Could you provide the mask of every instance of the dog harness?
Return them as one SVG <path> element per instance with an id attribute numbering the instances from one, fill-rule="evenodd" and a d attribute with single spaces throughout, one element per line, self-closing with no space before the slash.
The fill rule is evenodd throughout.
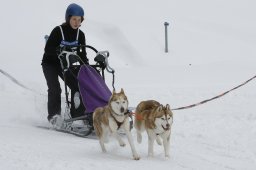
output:
<path id="1" fill-rule="evenodd" d="M 117 120 L 116 119 L 112 114 L 110 114 L 115 121 L 118 127 L 117 130 L 119 129 L 124 122 L 126 118 L 128 117 L 130 112 L 128 109 L 127 111 L 124 115 L 126 116 L 124 120 L 124 121 L 120 122 Z M 128 116 L 127 116 L 127 115 L 128 115 Z"/>

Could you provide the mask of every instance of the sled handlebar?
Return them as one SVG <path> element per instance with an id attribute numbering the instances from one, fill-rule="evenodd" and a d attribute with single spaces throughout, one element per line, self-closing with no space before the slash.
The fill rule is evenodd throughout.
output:
<path id="1" fill-rule="evenodd" d="M 113 73 L 116 71 L 111 67 L 110 66 L 108 60 L 109 55 L 109 51 L 101 51 L 97 52 L 97 55 L 100 55 L 104 56 L 105 63 L 106 67 L 106 69 L 109 73 Z"/>
<path id="2" fill-rule="evenodd" d="M 74 45 L 70 46 L 66 45 L 61 48 L 69 48 L 71 49 L 75 47 L 75 48 L 79 48 L 83 47 L 92 49 L 96 54 L 96 56 L 101 55 L 104 57 L 104 58 L 106 69 L 109 73 L 114 73 L 115 71 L 109 64 L 108 60 L 109 54 L 110 56 L 109 51 L 99 51 L 94 48 L 94 47 L 87 45 Z M 67 53 L 71 54 L 73 52 L 66 52 L 62 51 L 59 56 L 58 58 L 60 59 L 60 57 L 63 53 Z"/>
<path id="3" fill-rule="evenodd" d="M 109 51 L 99 51 L 97 50 L 93 47 L 89 45 L 74 45 L 76 46 L 72 45 L 74 46 L 66 46 L 71 48 L 74 47 L 79 47 L 77 48 L 81 47 L 79 48 L 83 47 L 92 49 L 96 54 L 96 56 L 99 55 L 105 56 L 104 57 L 106 67 L 106 69 L 109 73 L 113 73 L 116 71 L 109 65 L 108 58 L 110 54 Z"/>

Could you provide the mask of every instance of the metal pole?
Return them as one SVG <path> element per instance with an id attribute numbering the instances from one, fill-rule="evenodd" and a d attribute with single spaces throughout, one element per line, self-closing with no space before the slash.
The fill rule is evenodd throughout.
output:
<path id="1" fill-rule="evenodd" d="M 165 29 L 165 52 L 168 53 L 168 37 L 167 26 L 169 26 L 169 23 L 167 22 L 164 23 Z"/>

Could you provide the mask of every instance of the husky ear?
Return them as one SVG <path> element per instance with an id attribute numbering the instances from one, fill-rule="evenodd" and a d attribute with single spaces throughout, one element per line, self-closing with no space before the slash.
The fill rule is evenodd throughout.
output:
<path id="1" fill-rule="evenodd" d="M 122 87 L 121 89 L 121 93 L 125 94 L 124 93 L 124 91 Z"/>
<path id="2" fill-rule="evenodd" d="M 166 110 L 171 110 L 170 107 L 170 105 L 168 104 L 166 104 Z"/>
<path id="3" fill-rule="evenodd" d="M 163 110 L 163 106 L 162 105 L 158 106 L 157 111 L 157 112 L 161 112 Z"/>
<path id="4" fill-rule="evenodd" d="M 115 94 L 116 92 L 114 88 L 112 94 Z"/>

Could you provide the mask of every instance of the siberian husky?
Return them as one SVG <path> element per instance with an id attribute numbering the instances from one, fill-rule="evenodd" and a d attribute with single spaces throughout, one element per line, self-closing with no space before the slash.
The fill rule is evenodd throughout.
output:
<path id="1" fill-rule="evenodd" d="M 153 100 L 149 100 L 147 101 L 143 101 L 136 106 L 135 117 L 135 127 L 137 131 L 137 143 L 141 143 L 142 139 L 142 135 L 141 133 L 146 130 L 146 131 L 148 135 L 148 156 L 153 156 L 153 145 L 155 139 L 159 145 L 162 145 L 161 137 L 162 139 L 166 158 L 169 158 L 170 142 L 171 127 L 173 120 L 173 114 L 168 103 L 165 107 L 158 102 Z"/>
<path id="2" fill-rule="evenodd" d="M 93 114 L 93 122 L 94 128 L 96 133 L 99 138 L 99 142 L 103 152 L 107 152 L 104 144 L 108 139 L 109 134 L 112 134 L 118 141 L 120 146 L 124 147 L 125 145 L 124 141 L 122 139 L 116 131 L 120 128 L 124 129 L 125 132 L 127 136 L 132 151 L 133 159 L 137 160 L 141 159 L 140 158 L 136 151 L 130 130 L 130 124 L 128 110 L 128 101 L 123 89 L 122 88 L 120 93 L 116 93 L 114 89 L 113 93 L 108 103 L 109 104 L 104 107 L 100 107 L 95 110 Z"/>

